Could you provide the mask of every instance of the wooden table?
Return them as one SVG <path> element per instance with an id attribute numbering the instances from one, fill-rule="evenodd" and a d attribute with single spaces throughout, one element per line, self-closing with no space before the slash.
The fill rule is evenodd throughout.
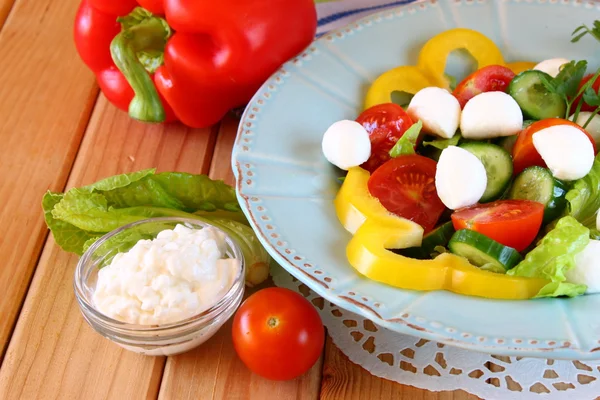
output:
<path id="1" fill-rule="evenodd" d="M 74 297 L 72 282 L 77 257 L 60 250 L 44 224 L 40 201 L 45 190 L 61 191 L 71 187 L 88 184 L 106 176 L 151 167 L 161 170 L 201 173 L 232 182 L 229 159 L 238 121 L 230 116 L 211 129 L 193 130 L 179 125 L 155 126 L 134 122 L 107 102 L 99 92 L 94 77 L 78 58 L 72 41 L 72 23 L 79 0 L 0 0 L 0 186 L 0 225 L 5 230 L 0 242 L 0 390 L 0 399 L 188 399 L 393 399 L 456 399 L 475 398 L 463 392 L 436 394 L 376 378 L 352 363 L 328 340 L 320 361 L 303 377 L 287 382 L 270 382 L 250 373 L 237 357 L 233 349 L 228 324 L 206 344 L 189 353 L 174 357 L 146 357 L 125 351 L 94 332 L 83 320 Z"/>

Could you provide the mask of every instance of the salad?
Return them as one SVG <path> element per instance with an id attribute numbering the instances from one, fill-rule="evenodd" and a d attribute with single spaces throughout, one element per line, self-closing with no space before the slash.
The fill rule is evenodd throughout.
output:
<path id="1" fill-rule="evenodd" d="M 336 121 L 324 134 L 322 144 L 323 155 L 339 169 L 347 171 L 335 201 L 337 216 L 343 225 L 353 236 L 347 247 L 347 257 L 351 265 L 366 277 L 401 288 L 419 290 L 449 290 L 461 294 L 500 299 L 526 299 L 540 297 L 576 296 L 600 292 L 600 160 L 597 147 L 600 140 L 600 70 L 588 72 L 588 61 L 557 58 L 536 63 L 526 62 L 506 63 L 496 45 L 481 33 L 461 28 L 444 32 L 430 39 L 421 50 L 418 65 L 398 67 L 383 74 L 372 83 L 365 98 L 365 110 L 354 120 Z M 444 72 L 446 58 L 453 50 L 466 49 L 477 62 L 478 69 L 459 82 Z M 600 20 L 591 29 L 584 25 L 574 30 L 572 43 L 589 34 L 600 40 Z"/>

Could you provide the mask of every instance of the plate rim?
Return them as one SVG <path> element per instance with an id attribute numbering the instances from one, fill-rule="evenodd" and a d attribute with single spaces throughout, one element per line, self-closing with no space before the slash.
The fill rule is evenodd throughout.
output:
<path id="1" fill-rule="evenodd" d="M 537 346 L 541 340 L 523 337 L 519 339 L 507 338 L 500 342 L 490 344 L 458 339 L 441 333 L 442 328 L 435 332 L 428 327 L 424 318 L 418 317 L 422 322 L 402 318 L 384 319 L 367 301 L 363 301 L 360 295 L 350 297 L 341 295 L 330 290 L 328 284 L 305 272 L 278 249 L 258 222 L 259 216 L 254 213 L 252 204 L 257 197 L 243 193 L 244 176 L 242 162 L 238 160 L 239 154 L 248 151 L 251 145 L 242 143 L 244 132 L 253 126 L 256 114 L 260 112 L 260 106 L 269 101 L 269 93 L 282 84 L 286 75 L 286 69 L 299 66 L 314 50 L 316 44 L 343 40 L 346 35 L 358 33 L 359 30 L 370 28 L 383 20 L 395 19 L 413 13 L 416 8 L 424 10 L 433 5 L 437 4 L 440 0 L 417 0 L 410 3 L 394 7 L 371 14 L 325 34 L 317 38 L 299 54 L 285 63 L 265 82 L 248 103 L 241 117 L 231 156 L 231 164 L 235 180 L 236 195 L 241 207 L 257 237 L 270 255 L 279 265 L 327 301 L 371 320 L 380 326 L 393 331 L 473 351 L 499 355 L 572 360 L 600 360 L 600 337 L 596 338 L 599 346 L 588 350 L 579 348 L 567 341 L 560 342 L 548 341 L 546 347 Z M 580 0 L 536 0 L 495 0 L 513 3 L 535 3 L 546 6 L 582 5 Z M 457 0 L 468 5 L 475 3 L 496 2 L 493 0 Z M 600 10 L 600 3 L 592 3 L 593 9 Z M 561 301 L 561 299 L 552 299 L 552 301 Z"/>

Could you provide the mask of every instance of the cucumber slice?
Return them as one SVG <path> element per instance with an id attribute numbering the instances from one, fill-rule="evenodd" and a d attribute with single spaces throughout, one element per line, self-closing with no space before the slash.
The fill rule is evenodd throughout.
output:
<path id="1" fill-rule="evenodd" d="M 405 249 L 401 249 L 397 251 L 400 254 L 407 257 L 419 259 L 431 259 L 431 254 L 435 251 L 435 247 L 440 246 L 446 246 L 455 231 L 452 222 L 446 222 L 433 230 L 424 236 L 422 242 L 421 247 L 413 247 Z"/>
<path id="2" fill-rule="evenodd" d="M 566 205 L 566 195 L 567 189 L 565 184 L 561 181 L 553 177 L 552 173 L 547 169 L 537 166 L 533 166 L 527 168 L 517 176 L 509 192 L 509 198 L 514 199 L 519 199 L 530 200 L 542 203 L 545 207 L 543 223 L 546 223 L 558 217 L 562 212 Z"/>
<path id="3" fill-rule="evenodd" d="M 514 267 L 522 260 L 522 256 L 512 247 L 505 246 L 482 234 L 472 230 L 467 229 L 463 229 L 456 232 L 452 237 L 448 245 L 450 251 L 455 254 L 466 258 L 469 262 L 478 267 L 485 266 L 486 270 L 490 271 L 501 270 L 506 271 Z"/>
<path id="4" fill-rule="evenodd" d="M 498 139 L 497 144 L 505 150 L 510 154 L 512 154 L 513 148 L 517 140 L 518 136 L 519 135 L 511 135 L 513 136 L 500 137 L 502 138 Z"/>
<path id="5" fill-rule="evenodd" d="M 497 144 L 503 148 L 512 155 L 513 148 L 518 138 L 518 134 L 510 136 L 501 137 L 493 141 L 496 145 Z M 528 127 L 536 121 L 534 120 L 524 120 L 522 127 L 524 129 Z"/>
<path id="6" fill-rule="evenodd" d="M 524 120 L 522 127 L 522 129 L 524 129 L 528 127 L 534 123 L 538 121 L 534 120 Z"/>
<path id="7" fill-rule="evenodd" d="M 538 120 L 549 118 L 564 118 L 566 110 L 566 104 L 563 98 L 557 94 L 548 91 L 541 81 L 544 76 L 548 79 L 552 79 L 549 75 L 541 71 L 535 70 L 529 70 L 521 73 L 514 78 L 509 85 L 508 92 L 516 101 L 519 105 L 526 117 Z"/>
<path id="8" fill-rule="evenodd" d="M 497 199 L 503 194 L 509 183 L 512 177 L 513 171 L 513 164 L 511 156 L 506 150 L 499 146 L 494 144 L 482 142 L 467 142 L 458 146 L 468 151 L 477 157 L 482 163 L 486 171 L 487 179 L 487 183 L 486 190 L 479 202 L 488 202 Z"/>

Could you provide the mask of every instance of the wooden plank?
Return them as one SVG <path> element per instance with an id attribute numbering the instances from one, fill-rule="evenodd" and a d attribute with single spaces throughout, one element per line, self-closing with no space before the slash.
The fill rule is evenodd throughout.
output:
<path id="1" fill-rule="evenodd" d="M 20 398 L 69 399 L 156 399 L 164 365 L 164 358 L 144 357 L 124 350 L 94 332 L 82 318 L 72 288 L 73 273 L 77 258 L 62 251 L 50 237 L 46 245 L 0 372 L 0 399 Z M 165 127 L 160 125 L 144 125 L 129 119 L 127 115 L 110 105 L 101 97 L 95 110 L 68 183 L 68 187 L 85 185 L 107 176 L 155 166 L 160 170 L 174 170 L 198 173 L 207 173 L 216 137 L 216 129 L 191 130 L 177 124 Z"/>
<path id="2" fill-rule="evenodd" d="M 7 18 L 14 3 L 14 0 L 0 0 L 0 30 L 1 30 Z"/>
<path id="3" fill-rule="evenodd" d="M 382 400 L 474 400 L 479 398 L 463 391 L 445 392 L 432 392 L 401 384 L 373 376 L 366 370 L 350 361 L 333 343 L 329 336 L 326 343 L 325 357 L 321 390 L 321 400 L 336 400 L 341 398 L 349 400 L 375 399 Z"/>
<path id="4" fill-rule="evenodd" d="M 250 372 L 236 355 L 231 338 L 231 321 L 228 321 L 216 335 L 203 345 L 188 353 L 168 358 L 159 395 L 160 400 L 175 399 L 225 399 L 229 400 L 244 399 L 299 399 L 314 400 L 318 398 L 320 384 L 322 359 L 305 375 L 295 380 L 284 382 L 269 381 Z M 211 177 L 233 183 L 230 162 L 231 149 L 235 138 L 238 122 L 236 118 L 228 117 L 223 121 L 216 145 L 211 168 Z M 266 282 L 262 287 L 271 286 L 272 282 Z M 256 288 L 249 293 L 261 288 Z"/>
<path id="5" fill-rule="evenodd" d="M 0 360 L 4 352 L 46 236 L 40 203 L 44 190 L 51 189 L 60 190 L 64 187 L 97 94 L 94 78 L 76 54 L 72 40 L 72 19 L 80 0 L 17 0 L 11 12 L 11 16 L 0 32 L 0 83 L 0 113 L 2 120 L 0 127 L 0 197 L 2 201 L 0 220 L 4 237 L 11 240 L 0 240 L 0 258 L 3 264 L 0 273 Z M 9 2 L 0 0 L 3 10 L 7 9 Z"/>

